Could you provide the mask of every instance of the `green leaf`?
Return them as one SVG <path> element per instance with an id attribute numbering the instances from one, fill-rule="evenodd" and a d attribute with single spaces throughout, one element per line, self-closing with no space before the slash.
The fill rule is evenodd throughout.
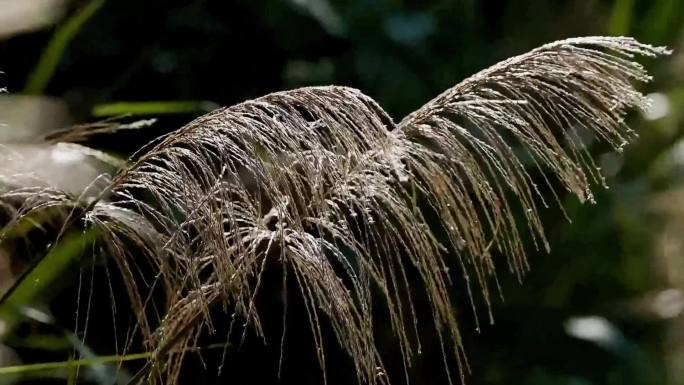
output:
<path id="1" fill-rule="evenodd" d="M 95 117 L 103 117 L 129 115 L 150 115 L 173 114 L 179 114 L 201 112 L 207 112 L 219 107 L 216 103 L 208 101 L 145 101 L 141 102 L 119 102 L 100 104 L 93 107 L 92 114 Z"/>
<path id="2" fill-rule="evenodd" d="M 82 254 L 85 247 L 94 241 L 98 233 L 94 228 L 81 233 L 70 233 L 64 237 L 54 246 L 50 250 L 47 255 L 30 268 L 6 294 L 0 301 L 0 320 L 3 334 L 9 333 L 19 320 L 22 310 L 29 305 L 42 293 L 49 291 L 52 285 L 72 263 L 76 262 Z"/>
<path id="3" fill-rule="evenodd" d="M 650 27 L 645 30 L 645 34 L 652 43 L 667 43 L 669 35 L 677 32 L 671 30 L 672 25 L 676 26 L 679 18 L 681 24 L 681 11 L 676 8 L 681 8 L 681 4 L 674 0 L 662 0 L 658 1 L 654 1 L 651 5 L 651 9 L 643 21 Z"/>
<path id="4" fill-rule="evenodd" d="M 117 363 L 129 361 L 146 359 L 151 358 L 152 352 L 139 353 L 123 355 L 115 355 L 95 357 L 75 360 L 71 359 L 66 361 L 54 362 L 47 362 L 12 366 L 0 367 L 0 376 L 4 375 L 21 374 L 29 372 L 44 371 L 64 369 L 70 371 L 78 367 L 85 367 L 113 363 Z"/>
<path id="5" fill-rule="evenodd" d="M 74 362 L 73 356 L 70 355 L 69 359 L 67 362 L 67 384 L 70 385 L 74 385 L 76 382 L 76 368 L 77 368 Z"/>
<path id="6" fill-rule="evenodd" d="M 608 23 L 608 33 L 615 36 L 622 36 L 627 34 L 630 29 L 634 5 L 634 0 L 615 0 Z"/>
<path id="7" fill-rule="evenodd" d="M 62 58 L 67 46 L 82 27 L 97 11 L 104 4 L 104 0 L 92 0 L 85 6 L 81 8 L 63 24 L 57 28 L 52 38 L 43 52 L 38 63 L 31 74 L 23 91 L 26 94 L 42 94 L 53 75 Z"/>
<path id="8" fill-rule="evenodd" d="M 50 362 L 45 362 L 12 366 L 0 367 L 0 376 L 22 374 L 34 372 L 61 370 L 71 370 L 72 368 L 96 366 L 107 364 L 118 364 L 123 362 L 139 360 L 146 360 L 151 358 L 156 352 L 142 352 L 140 353 L 133 353 L 121 355 L 110 355 L 104 356 L 83 358 L 74 360 L 72 356 L 68 361 Z M 190 351 L 205 350 L 222 349 L 226 348 L 225 344 L 212 344 L 202 348 L 190 348 L 174 350 L 172 352 Z"/>

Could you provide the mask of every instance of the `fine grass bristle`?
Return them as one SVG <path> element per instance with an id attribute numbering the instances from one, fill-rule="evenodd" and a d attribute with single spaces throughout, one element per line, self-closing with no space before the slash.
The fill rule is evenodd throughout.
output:
<path id="1" fill-rule="evenodd" d="M 232 309 L 261 335 L 261 320 L 255 304 L 265 270 L 274 263 L 283 265 L 283 281 L 294 280 L 303 299 L 320 366 L 324 369 L 326 357 L 321 323 L 329 323 L 339 343 L 353 361 L 358 379 L 368 384 L 389 383 L 374 335 L 373 310 L 386 312 L 405 366 L 410 367 L 418 353 L 418 318 L 411 287 L 418 285 L 428 298 L 434 327 L 445 355 L 456 360 L 461 381 L 468 370 L 454 305 L 450 266 L 459 268 L 475 314 L 481 294 L 490 319 L 496 256 L 504 256 L 509 270 L 520 278 L 529 269 L 520 235 L 529 231 L 534 245 L 548 248 L 537 208 L 547 205 L 540 192 L 547 188 L 556 201 L 558 183 L 582 201 L 592 201 L 591 183 L 605 184 L 580 138 L 589 131 L 618 151 L 636 135 L 623 122 L 628 109 L 645 107 L 645 99 L 630 82 L 650 80 L 644 69 L 630 58 L 634 55 L 655 56 L 668 53 L 666 49 L 642 44 L 628 37 L 586 37 L 555 42 L 492 66 L 449 89 L 397 124 L 369 97 L 354 89 L 334 86 L 306 88 L 280 92 L 208 113 L 172 134 L 114 177 L 106 192 L 107 199 L 90 204 L 85 215 L 88 225 L 100 228 L 106 252 L 114 258 L 125 281 L 142 332 L 152 353 L 148 381 L 175 382 L 180 374 L 184 352 L 196 347 L 199 334 L 211 329 L 218 308 Z M 164 292 L 165 308 L 149 308 L 152 290 Z M 149 265 L 155 273 L 154 282 L 142 282 L 137 264 Z M 535 167 L 541 176 L 534 178 L 526 168 Z M 518 227 L 519 212 L 528 229 Z M 536 186 L 537 178 L 548 186 Z"/>

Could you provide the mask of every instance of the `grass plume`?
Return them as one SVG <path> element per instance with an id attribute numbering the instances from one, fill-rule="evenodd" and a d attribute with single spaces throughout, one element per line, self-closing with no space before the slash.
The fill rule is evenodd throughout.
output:
<path id="1" fill-rule="evenodd" d="M 459 83 L 396 124 L 373 99 L 354 89 L 336 86 L 304 88 L 269 95 L 208 113 L 168 136 L 113 178 L 101 200 L 91 201 L 82 212 L 86 225 L 99 228 L 105 252 L 116 260 L 137 314 L 139 328 L 152 352 L 148 380 L 175 381 L 180 373 L 185 352 L 196 347 L 199 334 L 212 331 L 216 308 L 232 309 L 260 334 L 262 322 L 255 304 L 264 271 L 274 264 L 283 265 L 283 281 L 294 280 L 304 302 L 319 361 L 324 369 L 326 357 L 320 324 L 329 323 L 341 347 L 352 357 L 358 379 L 368 384 L 389 383 L 374 335 L 373 309 L 386 312 L 406 367 L 412 365 L 420 340 L 411 286 L 418 285 L 427 297 L 444 355 L 454 356 L 462 379 L 469 370 L 453 303 L 451 265 L 459 269 L 477 318 L 480 294 L 491 319 L 492 283 L 496 281 L 497 258 L 504 258 L 509 271 L 521 278 L 528 268 L 515 211 L 521 212 L 534 244 L 548 249 L 538 210 L 547 204 L 526 166 L 535 166 L 558 201 L 557 183 L 583 201 L 592 200 L 591 183 L 605 183 L 579 138 L 589 131 L 619 152 L 635 135 L 623 122 L 630 108 L 646 108 L 645 98 L 633 86 L 631 81 L 649 81 L 646 71 L 631 58 L 635 55 L 655 56 L 667 53 L 666 49 L 642 44 L 628 37 L 585 37 L 554 42 L 495 65 Z M 149 297 L 163 292 L 164 307 L 151 307 Z M 152 279 L 140 270 L 141 265 L 154 272 Z M 416 273 L 419 280 L 409 281 L 409 271 Z"/>

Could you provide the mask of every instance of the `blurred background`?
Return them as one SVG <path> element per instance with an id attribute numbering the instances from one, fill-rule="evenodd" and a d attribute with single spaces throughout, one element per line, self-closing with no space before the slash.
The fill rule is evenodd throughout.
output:
<path id="1" fill-rule="evenodd" d="M 85 143 L 118 159 L 126 159 L 147 142 L 216 107 L 299 86 L 332 84 L 356 87 L 377 100 L 397 121 L 448 87 L 498 61 L 554 40 L 583 35 L 632 35 L 642 42 L 674 48 L 674 55 L 656 60 L 640 60 L 654 76 L 654 83 L 638 85 L 652 101 L 650 112 L 629 115 L 629 123 L 641 137 L 622 154 L 609 153 L 602 147 L 591 148 L 611 188 L 597 191 L 595 205 L 581 205 L 573 198 L 562 199 L 572 224 L 555 207 L 542 212 L 552 250 L 548 255 L 528 247 L 531 271 L 522 283 L 503 271 L 499 275 L 505 299 L 494 303 L 495 323 L 476 331 L 467 308 L 463 313 L 463 332 L 471 369 L 467 384 L 576 385 L 601 384 L 684 384 L 684 141 L 684 0 L 541 0 L 377 1 L 287 0 L 278 1 L 178 0 L 0 0 L 0 85 L 8 91 L 0 97 L 0 151 L 25 151 L 27 162 L 0 164 L 5 170 L 33 169 L 68 191 L 79 192 L 108 165 L 87 161 L 65 149 L 42 148 L 39 141 L 65 127 L 117 118 L 120 132 L 90 136 Z M 95 276 L 111 272 L 93 264 L 65 262 L 33 272 L 34 285 L 18 290 L 24 311 L 0 310 L 0 366 L 15 368 L 0 372 L 0 383 L 75 383 L 73 371 L 65 369 L 75 350 L 95 363 L 78 375 L 78 382 L 98 384 L 126 383 L 135 370 L 106 363 L 106 356 L 119 351 L 103 342 L 112 332 L 112 308 L 107 299 L 79 308 L 77 299 L 99 292 L 118 296 L 121 288 Z M 35 244 L 17 251 L 0 246 L 0 294 L 32 264 L 31 250 L 43 250 Z M 445 383 L 440 356 L 427 354 L 412 373 L 412 384 Z M 237 376 L 232 383 L 257 383 L 258 374 Z M 267 357 L 250 368 L 278 366 Z M 127 324 L 125 310 L 123 295 L 116 313 Z M 42 368 L 27 365 L 64 361 L 68 363 Z M 321 382 L 313 366 L 310 383 Z"/>

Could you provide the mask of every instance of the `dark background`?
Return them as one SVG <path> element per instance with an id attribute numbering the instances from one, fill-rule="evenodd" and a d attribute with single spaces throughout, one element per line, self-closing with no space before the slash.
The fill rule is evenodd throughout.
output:
<path id="1" fill-rule="evenodd" d="M 596 34 L 631 35 L 647 43 L 675 48 L 674 56 L 657 60 L 641 60 L 656 78 L 652 84 L 638 86 L 654 98 L 654 114 L 631 114 L 628 121 L 642 137 L 622 155 L 607 154 L 600 146 L 593 150 L 612 189 L 597 190 L 596 204 L 582 206 L 573 198 L 563 199 L 572 224 L 564 220 L 558 207 L 543 212 L 552 251 L 548 254 L 528 248 L 532 270 L 521 284 L 504 270 L 499 273 L 505 299 L 494 303 L 495 324 L 476 332 L 466 303 L 460 317 L 471 369 L 466 384 L 684 384 L 684 259 L 681 239 L 683 227 L 680 183 L 684 170 L 683 119 L 684 95 L 684 2 L 677 0 L 346 1 L 310 0 L 272 1 L 207 1 L 113 0 L 104 2 L 57 54 L 56 66 L 42 87 L 25 87 L 33 73 L 42 71 L 36 64 L 50 52 L 49 45 L 61 27 L 90 2 L 66 1 L 54 23 L 30 32 L 6 34 L 0 42 L 0 82 L 10 93 L 2 98 L 49 99 L 60 107 L 60 116 L 36 113 L 46 127 L 103 120 L 102 105 L 126 101 L 128 107 L 147 101 L 182 101 L 193 107 L 146 105 L 133 119 L 158 118 L 149 129 L 93 137 L 89 145 L 126 157 L 157 136 L 177 128 L 216 105 L 228 105 L 276 91 L 311 85 L 335 84 L 356 87 L 377 100 L 397 121 L 458 81 L 505 58 L 561 38 Z M 292 318 L 281 380 L 276 379 L 279 355 L 278 338 L 266 346 L 250 333 L 241 349 L 230 348 L 222 377 L 214 378 L 221 351 L 205 353 L 207 370 L 196 357 L 190 360 L 180 383 L 322 383 L 305 319 Z M 63 275 L 54 292 L 35 302 L 56 317 L 46 326 L 27 319 L 13 335 L 5 336 L 4 354 L 10 364 L 66 360 L 74 347 L 59 337 L 74 329 L 73 314 L 79 279 L 89 281 L 89 264 Z M 86 340 L 95 355 L 113 354 L 111 312 L 102 264 L 95 268 L 93 313 Z M 440 350 L 427 330 L 423 353 L 410 373 L 412 384 L 447 384 Z M 327 382 L 333 384 L 354 383 L 353 369 L 343 354 L 329 347 Z M 58 370 L 1 377 L 0 382 L 66 383 L 68 376 Z M 270 334 L 278 336 L 281 315 L 267 296 L 261 304 Z M 395 384 L 404 381 L 393 345 L 381 338 Z M 113 276 L 113 290 L 119 298 L 121 334 L 129 326 L 123 293 Z M 84 369 L 78 381 L 100 383 L 102 378 Z M 124 366 L 120 381 L 137 369 L 135 363 Z M 20 125 L 6 125 L 5 130 L 31 129 Z M 459 383 L 456 367 L 450 363 L 454 383 Z M 3 114 L 19 111 L 5 108 Z"/>

